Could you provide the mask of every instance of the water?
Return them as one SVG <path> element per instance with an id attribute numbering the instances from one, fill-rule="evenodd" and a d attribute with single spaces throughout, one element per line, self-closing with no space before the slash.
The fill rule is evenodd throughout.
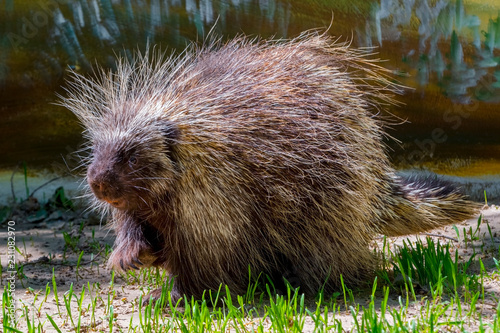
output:
<path id="1" fill-rule="evenodd" d="M 488 176 L 500 174 L 500 123 L 499 119 L 500 89 L 500 3 L 494 0 L 452 0 L 307 1 L 251 0 L 48 0 L 39 2 L 6 0 L 0 3 L 0 152 L 0 168 L 11 169 L 22 160 L 32 167 L 63 168 L 81 140 L 80 129 L 74 116 L 55 104 L 57 93 L 63 94 L 64 80 L 68 67 L 87 74 L 95 63 L 113 68 L 116 53 L 129 58 L 136 49 L 144 50 L 148 42 L 181 51 L 192 40 L 203 40 L 211 30 L 213 35 L 229 38 L 242 33 L 253 36 L 291 38 L 308 29 L 330 27 L 329 33 L 351 40 L 354 47 L 377 47 L 378 57 L 388 60 L 382 64 L 396 73 L 399 81 L 410 88 L 398 99 L 405 104 L 389 111 L 409 122 L 391 127 L 390 134 L 398 141 L 388 140 L 391 155 L 398 168 L 426 167 L 444 174 L 467 176 Z"/>

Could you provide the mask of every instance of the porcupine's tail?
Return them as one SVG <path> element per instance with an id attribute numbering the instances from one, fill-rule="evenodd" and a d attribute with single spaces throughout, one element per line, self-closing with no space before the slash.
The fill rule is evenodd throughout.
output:
<path id="1" fill-rule="evenodd" d="M 480 204 L 469 200 L 456 186 L 433 175 L 403 177 L 405 176 L 393 175 L 390 194 L 384 198 L 384 209 L 380 209 L 379 218 L 375 223 L 376 230 L 382 234 L 389 236 L 397 236 L 421 232 L 449 224 L 461 222 L 479 213 Z"/>

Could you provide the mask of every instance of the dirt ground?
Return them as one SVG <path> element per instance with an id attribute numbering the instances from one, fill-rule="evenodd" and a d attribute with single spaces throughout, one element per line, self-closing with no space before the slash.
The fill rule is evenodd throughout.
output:
<path id="1" fill-rule="evenodd" d="M 105 258 L 112 245 L 114 237 L 113 232 L 105 227 L 96 217 L 85 213 L 62 209 L 63 201 L 51 211 L 47 205 L 42 219 L 35 216 L 41 207 L 28 207 L 37 203 L 28 203 L 13 214 L 10 223 L 15 230 L 15 244 L 20 251 L 15 253 L 15 261 L 22 266 L 22 279 L 18 277 L 15 282 L 16 312 L 17 317 L 22 317 L 24 305 L 31 310 L 31 315 L 43 322 L 47 332 L 51 332 L 52 326 L 47 322 L 46 314 L 55 315 L 58 311 L 53 292 L 53 272 L 55 277 L 60 303 L 63 296 L 71 287 L 78 296 L 85 285 L 87 295 L 95 297 L 99 295 L 104 295 L 96 304 L 95 317 L 102 326 L 94 329 L 105 331 L 105 303 L 110 299 L 105 297 L 111 289 L 116 291 L 112 301 L 117 325 L 125 330 L 130 324 L 137 325 L 139 321 L 138 306 L 140 296 L 148 293 L 150 284 L 141 282 L 141 278 L 129 276 L 114 276 L 114 284 L 111 284 L 112 275 L 106 267 Z M 473 246 L 476 246 L 477 258 L 481 258 L 490 276 L 485 281 L 485 300 L 480 306 L 483 323 L 492 320 L 500 297 L 500 273 L 496 267 L 493 258 L 500 258 L 500 210 L 497 205 L 484 208 L 482 223 L 478 232 L 479 240 L 465 245 L 463 232 L 477 228 L 477 219 L 472 219 L 456 225 L 459 235 L 459 241 L 455 241 L 457 237 L 456 228 L 449 226 L 423 234 L 389 239 L 389 246 L 394 250 L 407 238 L 414 241 L 418 238 L 424 239 L 428 236 L 443 243 L 451 242 L 451 250 L 459 249 L 461 260 L 465 260 L 473 253 Z M 0 257 L 3 268 L 2 275 L 2 286 L 6 285 L 8 274 L 9 252 L 7 240 L 9 222 L 5 222 L 0 225 L 1 242 L 0 247 Z M 349 330 L 352 324 L 352 315 L 342 307 L 335 315 L 335 319 L 342 321 L 344 329 Z M 371 299 L 369 292 L 356 294 L 356 301 L 363 305 Z M 53 316 L 60 328 L 70 329 L 69 321 Z M 421 304 L 417 301 L 410 305 L 408 314 L 418 314 Z M 388 306 L 398 307 L 398 295 L 391 293 Z M 305 332 L 312 332 L 315 325 L 309 317 L 306 321 Z M 375 237 L 374 247 L 381 249 L 382 243 L 381 237 Z M 46 301 L 42 301 L 48 285 L 52 291 Z M 82 318 L 84 327 L 90 320 L 90 314 L 85 314 Z M 22 319 L 19 327 L 26 327 L 26 320 Z M 79 265 L 76 264 L 82 250 L 83 254 Z M 472 322 L 468 324 L 472 329 L 478 325 Z"/>

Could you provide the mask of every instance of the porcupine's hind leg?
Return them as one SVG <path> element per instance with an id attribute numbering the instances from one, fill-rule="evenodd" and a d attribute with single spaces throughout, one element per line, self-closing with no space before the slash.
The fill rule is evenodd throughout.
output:
<path id="1" fill-rule="evenodd" d="M 181 300 L 185 294 L 180 287 L 178 282 L 175 281 L 175 277 L 173 275 L 169 274 L 167 278 L 164 282 L 164 288 L 170 288 L 170 298 L 172 302 L 172 305 L 177 306 L 175 305 L 183 306 L 184 304 L 183 300 Z M 161 299 L 161 297 L 163 290 L 162 288 L 158 288 L 151 291 L 143 300 L 143 305 L 147 305 L 150 302 L 155 302 Z M 167 306 L 168 304 L 168 292 L 166 296 L 167 298 Z"/>
<path id="2" fill-rule="evenodd" d="M 370 280 L 373 275 L 376 265 L 376 261 L 369 247 L 370 238 L 361 236 L 357 237 L 350 234 L 348 228 L 344 230 L 340 227 L 330 229 L 330 234 L 326 231 L 313 237 L 304 236 L 299 238 L 294 244 L 295 250 L 295 258 L 291 258 L 292 268 L 285 278 L 290 279 L 291 286 L 300 285 L 300 290 L 310 295 L 315 295 L 323 288 L 328 293 L 341 287 L 341 274 L 343 280 L 348 286 L 357 285 Z M 339 232 L 335 236 L 334 232 Z"/>
<path id="3" fill-rule="evenodd" d="M 372 280 L 376 266 L 374 257 L 371 251 L 367 248 L 361 248 L 355 253 L 336 255 L 324 258 L 317 258 L 299 263 L 295 266 L 294 271 L 296 275 L 296 280 L 300 285 L 300 290 L 311 296 L 317 295 L 321 291 L 328 293 L 342 289 L 342 280 L 346 286 L 350 288 L 355 285 L 360 285 Z"/>

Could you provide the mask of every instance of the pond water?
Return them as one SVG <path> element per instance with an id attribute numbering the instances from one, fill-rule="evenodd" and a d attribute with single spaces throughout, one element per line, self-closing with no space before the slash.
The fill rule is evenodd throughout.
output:
<path id="1" fill-rule="evenodd" d="M 23 160 L 32 168 L 44 167 L 56 168 L 70 164 L 72 157 L 68 154 L 77 148 L 81 140 L 80 129 L 73 115 L 55 104 L 57 93 L 63 94 L 64 78 L 68 67 L 87 74 L 94 63 L 113 68 L 116 53 L 128 57 L 137 49 L 143 50 L 148 42 L 181 51 L 192 40 L 201 40 L 212 30 L 215 35 L 227 38 L 240 34 L 266 37 L 291 38 L 308 29 L 330 27 L 329 34 L 352 40 L 353 47 L 376 47 L 384 66 L 394 71 L 401 83 L 410 88 L 398 99 L 405 104 L 389 111 L 407 121 L 388 130 L 395 140 L 388 140 L 391 155 L 398 168 L 426 167 L 441 173 L 462 176 L 484 176 L 500 174 L 500 15 L 500 2 L 495 0 L 339 0 L 303 0 L 291 1 L 267 0 L 62 0 L 23 1 L 8 0 L 0 2 L 0 160 L 0 168 L 11 169 Z"/>

